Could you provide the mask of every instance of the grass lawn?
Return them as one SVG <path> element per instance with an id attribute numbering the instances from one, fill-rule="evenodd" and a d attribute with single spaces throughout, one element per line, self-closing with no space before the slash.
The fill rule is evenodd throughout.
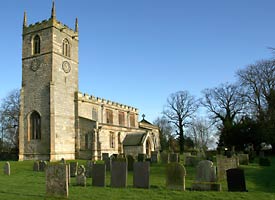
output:
<path id="1" fill-rule="evenodd" d="M 131 200 L 140 199 L 144 200 L 148 199 L 152 200 L 169 199 L 173 200 L 177 199 L 192 200 L 201 200 L 205 199 L 210 200 L 275 200 L 275 158 L 272 158 L 272 167 L 261 167 L 256 163 L 251 164 L 248 166 L 240 166 L 245 169 L 246 183 L 248 192 L 227 192 L 227 186 L 226 182 L 222 182 L 222 192 L 207 192 L 189 191 L 188 188 L 190 188 L 192 183 L 195 178 L 195 168 L 191 167 L 186 168 L 187 173 L 186 178 L 186 191 L 173 191 L 165 189 L 165 166 L 161 164 L 151 165 L 150 172 L 150 183 L 151 187 L 149 190 L 145 189 L 136 189 L 132 187 L 133 177 L 132 172 L 128 172 L 128 187 L 125 189 L 111 188 L 109 187 L 110 179 L 110 174 L 107 172 L 107 185 L 105 188 L 95 187 L 91 187 L 91 178 L 87 178 L 87 187 L 83 187 L 75 186 L 75 178 L 71 178 L 71 184 L 69 187 L 69 199 L 81 200 L 92 199 L 127 199 Z M 23 162 L 10 162 L 11 168 L 11 176 L 4 175 L 2 171 L 0 174 L 0 200 L 35 199 L 57 199 L 55 198 L 45 198 L 45 174 L 42 172 L 36 172 L 32 171 L 33 161 L 25 161 Z M 0 169 L 2 170 L 5 162 L 1 160 L 0 165 Z M 87 161 L 79 161 L 80 164 L 85 164 Z"/>

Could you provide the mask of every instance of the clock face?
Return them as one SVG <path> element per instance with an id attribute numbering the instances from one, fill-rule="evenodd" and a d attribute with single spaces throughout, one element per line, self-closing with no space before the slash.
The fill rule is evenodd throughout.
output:
<path id="1" fill-rule="evenodd" d="M 71 69 L 70 64 L 69 62 L 65 61 L 64 61 L 62 65 L 62 68 L 65 73 L 69 73 Z"/>
<path id="2" fill-rule="evenodd" d="M 33 61 L 32 59 L 31 65 L 32 66 L 30 66 L 32 71 L 37 71 L 39 69 L 40 65 L 40 64 L 39 60 L 35 59 Z"/>

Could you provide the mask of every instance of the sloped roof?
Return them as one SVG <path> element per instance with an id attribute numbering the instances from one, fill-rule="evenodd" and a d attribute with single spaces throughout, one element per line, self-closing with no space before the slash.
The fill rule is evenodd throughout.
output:
<path id="1" fill-rule="evenodd" d="M 153 124 L 144 119 L 143 119 L 139 122 L 142 123 L 146 123 L 150 125 L 154 125 Z"/>
<path id="2" fill-rule="evenodd" d="M 127 134 L 123 141 L 123 146 L 138 146 L 142 145 L 146 136 L 146 133 L 131 133 Z"/>

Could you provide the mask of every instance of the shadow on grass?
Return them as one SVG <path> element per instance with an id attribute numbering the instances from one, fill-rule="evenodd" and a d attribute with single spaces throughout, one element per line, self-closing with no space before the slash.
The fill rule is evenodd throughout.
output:
<path id="1" fill-rule="evenodd" d="M 245 169 L 246 184 L 248 191 L 258 191 L 263 192 L 274 193 L 275 183 L 275 159 L 273 156 L 271 159 L 272 163 L 271 166 L 266 167 L 264 166 L 259 166 L 258 163 L 254 163 L 249 165 L 249 166 L 243 166 L 241 167 Z"/>

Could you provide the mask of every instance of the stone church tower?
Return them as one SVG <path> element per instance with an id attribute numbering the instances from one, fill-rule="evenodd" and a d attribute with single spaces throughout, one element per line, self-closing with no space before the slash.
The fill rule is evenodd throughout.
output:
<path id="1" fill-rule="evenodd" d="M 24 12 L 23 30 L 22 65 L 22 82 L 20 112 L 19 143 L 19 160 L 28 160 L 41 159 L 46 160 L 75 159 L 75 151 L 77 123 L 77 102 L 74 101 L 78 91 L 78 24 L 76 18 L 75 29 L 73 30 L 57 21 L 55 13 L 55 6 L 53 2 L 51 15 L 50 19 L 30 25 L 27 24 L 27 16 Z"/>

